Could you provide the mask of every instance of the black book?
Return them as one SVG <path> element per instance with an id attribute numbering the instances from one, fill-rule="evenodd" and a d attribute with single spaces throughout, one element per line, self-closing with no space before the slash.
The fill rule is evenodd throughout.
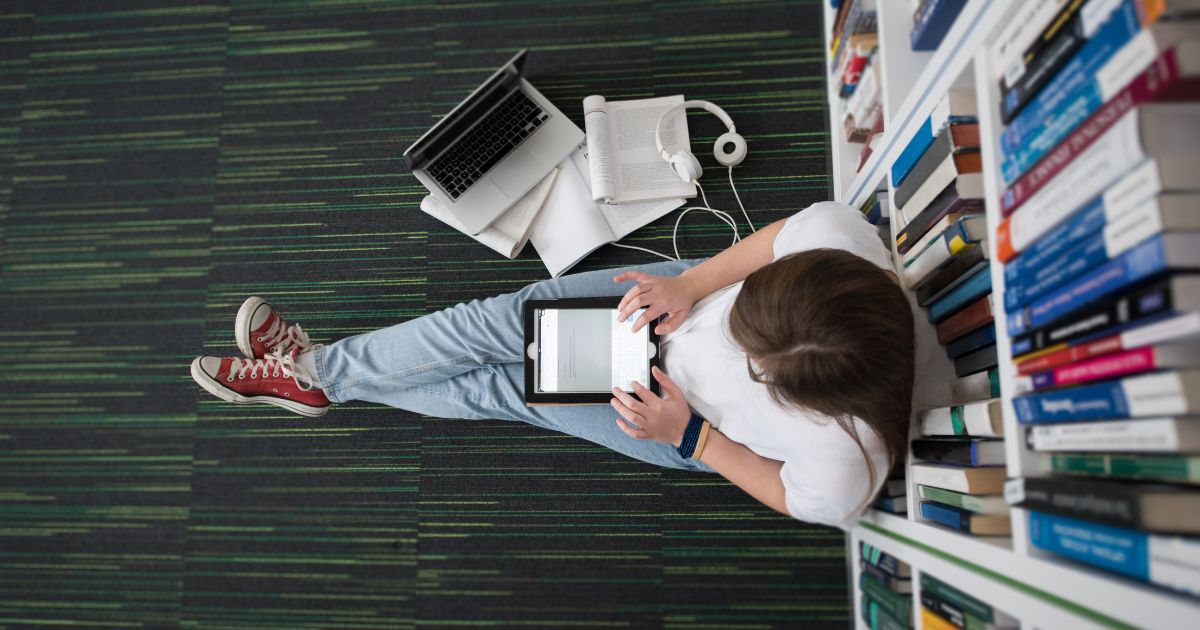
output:
<path id="1" fill-rule="evenodd" d="M 948 437 L 924 437 L 912 441 L 911 446 L 913 456 L 924 461 L 974 467 L 981 466 L 999 466 L 1005 463 L 1004 441 L 1000 439 L 990 439 L 974 437 Z"/>
<path id="2" fill-rule="evenodd" d="M 922 606 L 939 617 L 945 620 L 957 628 L 965 629 L 967 622 L 964 611 L 960 608 L 933 594 L 928 591 L 922 590 L 920 598 Z"/>
<path id="3" fill-rule="evenodd" d="M 1140 324 L 1175 313 L 1180 313 L 1200 310 L 1200 275 L 1176 275 L 1171 277 L 1146 284 L 1094 306 L 1077 312 L 1066 318 L 1016 337 L 1012 341 L 1012 355 L 1018 357 L 1063 343 L 1086 340 L 1094 336 L 1104 336 L 1118 332 L 1122 328 L 1135 324 Z"/>
<path id="4" fill-rule="evenodd" d="M 936 273 L 915 292 L 919 306 L 927 306 L 938 299 L 963 282 L 980 267 L 988 264 L 988 260 L 984 257 L 986 247 L 973 247 L 955 257 L 952 263 Z"/>
<path id="5" fill-rule="evenodd" d="M 870 575 L 876 580 L 892 591 L 901 594 L 908 594 L 912 593 L 912 583 L 911 578 L 898 578 L 887 573 L 877 566 L 876 566 L 861 560 L 860 565 L 863 572 Z"/>
<path id="6" fill-rule="evenodd" d="M 934 170 L 952 154 L 979 152 L 979 147 L 963 147 L 956 145 L 951 125 L 947 125 L 938 135 L 922 156 L 918 160 L 909 174 L 894 191 L 894 199 L 896 208 L 903 208 Z"/>
<path id="7" fill-rule="evenodd" d="M 997 366 L 997 353 L 996 346 L 993 344 L 954 360 L 954 367 L 956 376 L 960 378 L 972 374 Z"/>
<path id="8" fill-rule="evenodd" d="M 950 359 L 958 359 L 970 353 L 996 343 L 996 334 L 994 324 L 988 324 L 951 342 L 945 346 L 946 352 Z"/>
<path id="9" fill-rule="evenodd" d="M 1038 38 L 1023 54 L 1024 72 L 1010 84 L 1001 80 L 1001 113 L 1003 122 L 1008 125 L 1032 98 L 1044 87 L 1087 41 L 1081 8 L 1086 0 L 1073 0 L 1067 2 Z M 999 72 L 1007 72 L 1009 68 L 1000 68 Z"/>
<path id="10" fill-rule="evenodd" d="M 903 578 L 911 578 L 912 574 L 910 565 L 902 562 L 896 558 L 884 552 L 877 547 L 860 541 L 860 547 L 861 559 L 865 562 L 877 567 L 886 573 L 894 577 Z"/>
<path id="11" fill-rule="evenodd" d="M 1195 535 L 1200 533 L 1200 491 L 1186 487 L 1109 479 L 1091 479 L 1068 477 L 1033 477 L 1014 480 L 1006 490 L 1006 498 L 1010 504 L 1032 510 L 1109 524 L 1118 527 L 1158 533 Z"/>

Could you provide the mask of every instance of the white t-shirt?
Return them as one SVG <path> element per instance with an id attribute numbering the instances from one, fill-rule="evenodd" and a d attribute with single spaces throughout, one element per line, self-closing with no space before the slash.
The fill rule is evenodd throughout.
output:
<path id="1" fill-rule="evenodd" d="M 728 326 L 728 314 L 741 286 L 740 282 L 714 292 L 697 303 L 682 327 L 664 339 L 664 359 L 667 371 L 686 394 L 689 404 L 727 437 L 762 456 L 784 462 L 781 472 L 787 509 L 796 519 L 848 529 L 868 496 L 874 492 L 860 447 L 832 419 L 817 413 L 782 406 L 772 400 L 766 386 L 750 379 L 745 352 L 733 341 Z M 810 249 L 831 248 L 845 250 L 894 273 L 889 254 L 874 227 L 857 211 L 841 203 L 819 202 L 789 218 L 773 243 L 775 259 Z M 877 486 L 888 476 L 886 449 L 875 433 L 861 419 L 856 421 L 858 432 L 876 470 Z"/>

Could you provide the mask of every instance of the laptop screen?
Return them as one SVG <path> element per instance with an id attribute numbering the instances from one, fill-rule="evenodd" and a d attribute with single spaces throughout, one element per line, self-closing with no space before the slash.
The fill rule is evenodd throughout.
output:
<path id="1" fill-rule="evenodd" d="M 632 324 L 643 311 L 639 311 L 624 322 L 617 322 L 617 309 L 539 309 L 535 311 L 538 352 L 536 383 L 539 393 L 586 393 L 609 392 L 613 386 L 632 392 L 631 382 L 636 381 L 645 386 L 649 386 L 649 326 L 636 333 L 631 332 Z"/>

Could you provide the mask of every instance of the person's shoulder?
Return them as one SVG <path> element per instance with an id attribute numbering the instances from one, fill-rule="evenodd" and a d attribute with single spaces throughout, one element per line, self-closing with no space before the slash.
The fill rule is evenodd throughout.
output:
<path id="1" fill-rule="evenodd" d="M 874 490 L 864 454 L 869 456 L 875 469 L 875 486 L 888 475 L 886 449 L 871 429 L 859 420 L 854 423 L 862 443 L 861 448 L 852 437 L 831 419 L 824 419 L 824 430 L 814 435 L 802 445 L 796 445 L 785 461 L 780 474 L 785 487 L 785 500 L 790 514 L 797 519 L 839 527 L 843 527 L 856 516 Z"/>
<path id="2" fill-rule="evenodd" d="M 862 213 L 843 203 L 832 201 L 822 201 L 811 205 L 788 218 L 774 241 L 774 253 L 776 259 L 792 254 L 815 249 L 841 249 L 865 259 L 890 271 L 891 265 L 889 257 L 876 228 L 866 220 Z"/>

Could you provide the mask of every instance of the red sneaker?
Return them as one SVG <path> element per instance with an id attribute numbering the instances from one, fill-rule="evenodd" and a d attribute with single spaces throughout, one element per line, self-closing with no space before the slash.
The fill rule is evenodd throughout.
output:
<path id="1" fill-rule="evenodd" d="M 295 351 L 288 355 L 274 353 L 258 359 L 205 356 L 198 357 L 191 363 L 191 375 L 198 384 L 210 393 L 225 401 L 244 404 L 255 403 L 265 403 L 275 405 L 305 416 L 316 417 L 325 414 L 331 404 L 321 389 L 312 386 L 313 380 L 310 375 L 301 372 L 299 367 L 294 362 Z"/>
<path id="2" fill-rule="evenodd" d="M 307 335 L 298 324 L 288 325 L 278 314 L 269 303 L 260 298 L 252 296 L 246 299 L 237 314 L 235 324 L 235 338 L 238 347 L 245 356 L 252 358 L 262 358 L 274 352 L 287 355 L 297 348 L 302 352 L 310 349 L 312 345 Z"/>

